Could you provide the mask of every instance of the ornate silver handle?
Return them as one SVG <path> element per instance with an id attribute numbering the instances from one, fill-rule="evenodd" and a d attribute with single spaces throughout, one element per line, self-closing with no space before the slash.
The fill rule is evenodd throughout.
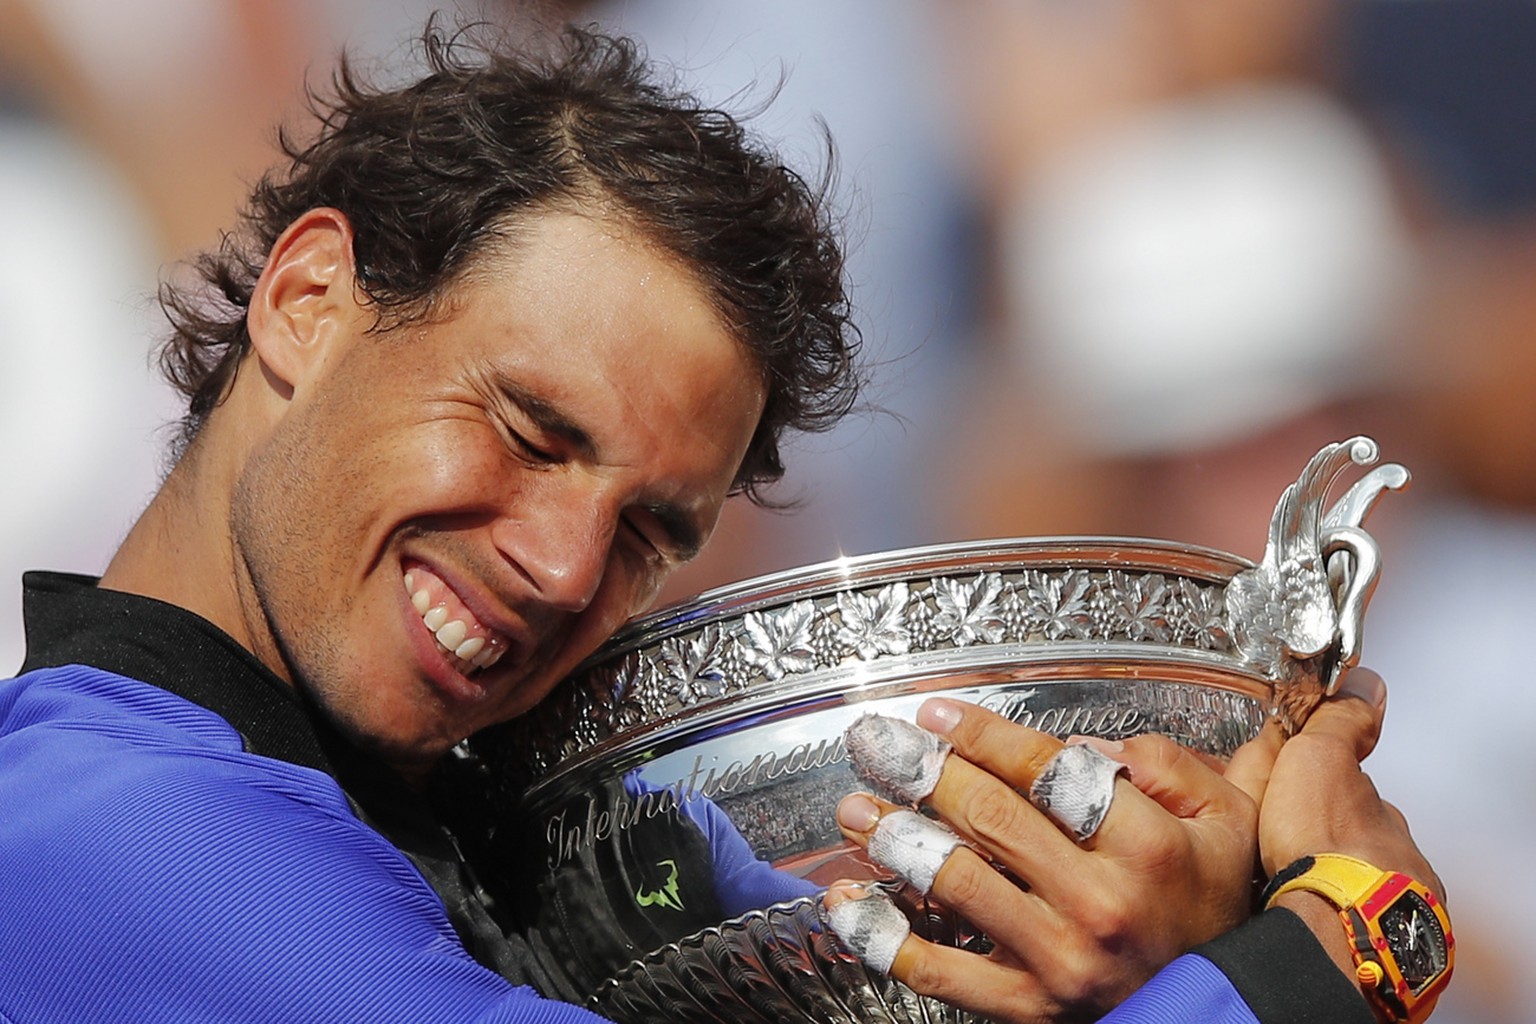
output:
<path id="1" fill-rule="evenodd" d="M 1232 577 L 1225 599 L 1235 645 L 1246 660 L 1274 682 L 1276 711 L 1289 732 L 1298 729 L 1317 702 L 1334 691 L 1343 672 L 1359 662 L 1364 612 L 1376 585 L 1380 562 L 1379 548 L 1361 523 L 1384 491 L 1404 489 L 1412 479 L 1407 469 L 1397 463 L 1380 466 L 1359 479 L 1325 514 L 1323 504 L 1338 476 L 1350 465 L 1372 465 L 1380 457 L 1377 443 L 1368 437 L 1359 436 L 1324 447 L 1311 459 L 1296 482 L 1285 490 L 1275 508 L 1264 558 L 1258 566 Z"/>

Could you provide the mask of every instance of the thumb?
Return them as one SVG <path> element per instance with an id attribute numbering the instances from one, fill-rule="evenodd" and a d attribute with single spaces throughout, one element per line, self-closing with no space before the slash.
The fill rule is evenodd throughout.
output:
<path id="1" fill-rule="evenodd" d="M 1274 766 L 1285 739 L 1277 722 L 1272 719 L 1267 722 L 1256 737 L 1238 748 L 1230 758 L 1224 772 L 1225 778 L 1251 798 L 1255 804 L 1261 804 Z"/>
<path id="2" fill-rule="evenodd" d="M 1357 761 L 1363 760 L 1374 748 L 1379 738 L 1384 718 L 1387 695 L 1385 683 L 1379 675 L 1371 670 L 1356 668 L 1344 675 L 1338 692 L 1316 708 L 1301 730 L 1304 735 L 1335 738 L 1353 750 Z"/>

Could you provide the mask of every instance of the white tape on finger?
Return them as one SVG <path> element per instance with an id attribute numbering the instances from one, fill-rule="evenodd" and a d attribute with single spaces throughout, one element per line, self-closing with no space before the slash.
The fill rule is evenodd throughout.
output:
<path id="1" fill-rule="evenodd" d="M 882 817 L 869 840 L 867 852 L 873 860 L 897 874 L 925 893 L 931 891 L 936 875 L 951 854 L 963 842 L 953 831 L 915 811 L 895 811 Z"/>
<path id="2" fill-rule="evenodd" d="M 870 890 L 865 898 L 845 900 L 826 912 L 827 921 L 846 947 L 871 969 L 881 974 L 889 974 L 900 947 L 910 933 L 910 925 L 906 917 L 885 894 L 877 890 Z"/>
<path id="3" fill-rule="evenodd" d="M 1028 792 L 1030 801 L 1060 824 L 1079 841 L 1087 840 L 1095 834 L 1109 813 L 1114 794 L 1115 776 L 1126 767 L 1091 746 L 1073 744 L 1064 747 L 1048 761 Z"/>
<path id="4" fill-rule="evenodd" d="M 845 744 L 851 764 L 857 774 L 880 793 L 895 802 L 915 804 L 931 794 L 938 781 L 951 746 L 932 733 L 904 720 L 875 714 L 864 714 L 845 730 Z"/>

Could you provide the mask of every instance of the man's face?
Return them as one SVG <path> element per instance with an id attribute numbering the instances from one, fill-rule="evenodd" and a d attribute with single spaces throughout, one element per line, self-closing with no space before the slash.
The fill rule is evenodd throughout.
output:
<path id="1" fill-rule="evenodd" d="M 722 325 L 703 288 L 672 259 L 610 221 L 546 212 L 527 221 L 511 255 L 484 257 L 455 291 L 453 307 L 431 323 L 370 335 L 367 310 L 346 317 L 316 370 L 301 382 L 273 432 L 254 451 L 237 484 L 232 522 L 243 613 L 258 651 L 297 680 L 347 733 L 405 769 L 426 764 L 470 732 L 526 711 L 626 619 L 647 606 L 666 577 L 711 531 L 763 409 L 763 387 L 750 356 Z"/>

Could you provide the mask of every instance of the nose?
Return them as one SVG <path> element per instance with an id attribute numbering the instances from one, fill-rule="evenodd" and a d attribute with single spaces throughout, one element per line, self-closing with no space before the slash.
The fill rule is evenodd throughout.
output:
<path id="1" fill-rule="evenodd" d="M 519 502 L 517 508 L 499 518 L 492 531 L 496 547 L 536 588 L 541 598 L 554 608 L 579 613 L 591 604 L 605 576 L 618 518 L 597 495 L 572 495 L 567 487 L 560 499 L 538 503 Z"/>

